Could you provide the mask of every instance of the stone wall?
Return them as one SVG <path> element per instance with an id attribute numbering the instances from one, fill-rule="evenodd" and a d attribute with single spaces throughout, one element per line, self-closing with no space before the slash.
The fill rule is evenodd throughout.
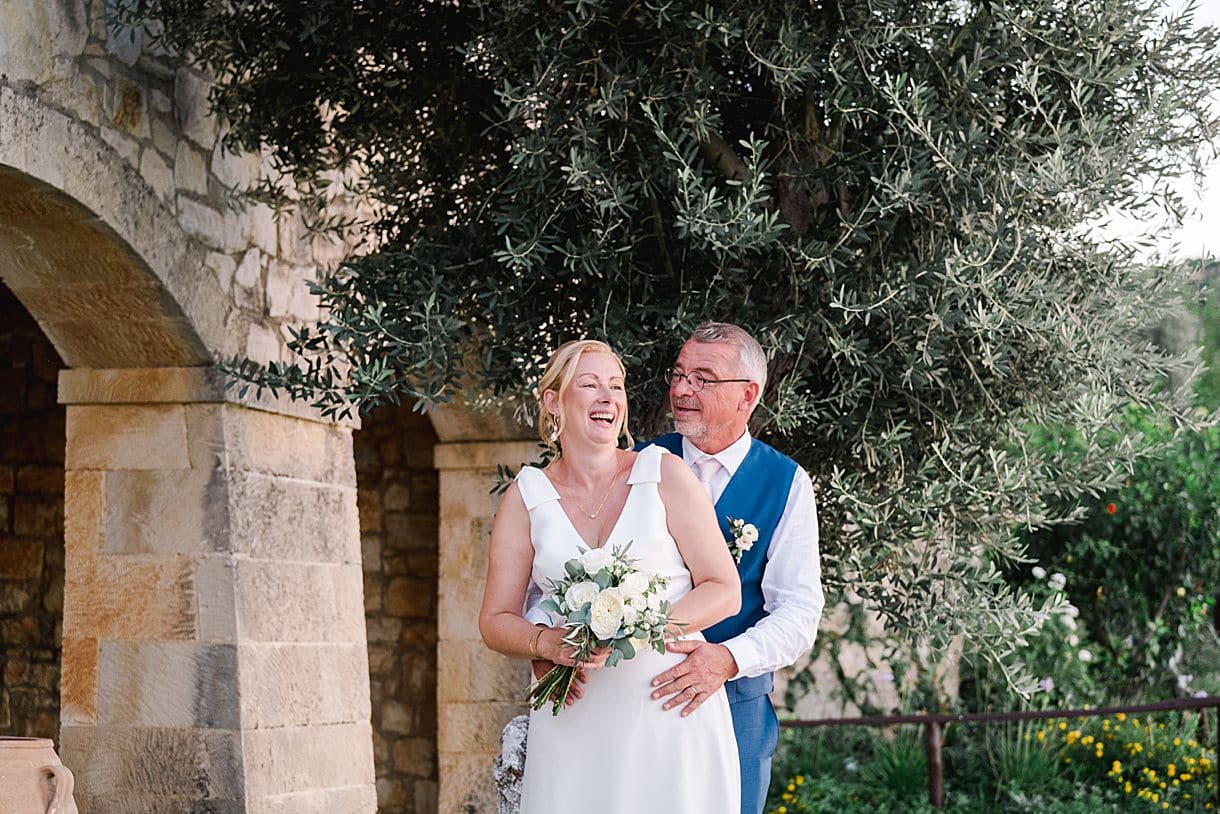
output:
<path id="1" fill-rule="evenodd" d="M 431 814 L 437 811 L 436 614 L 438 547 L 438 481 L 432 460 L 436 437 L 428 418 L 405 407 L 386 406 L 366 418 L 354 438 L 363 562 L 378 803 L 382 811 L 409 814 Z"/>
<path id="2" fill-rule="evenodd" d="M 60 631 L 62 622 L 63 574 L 64 409 L 55 402 L 56 378 L 62 362 L 33 319 L 0 282 L 0 734 L 49 738 L 58 737 L 59 719 Z"/>

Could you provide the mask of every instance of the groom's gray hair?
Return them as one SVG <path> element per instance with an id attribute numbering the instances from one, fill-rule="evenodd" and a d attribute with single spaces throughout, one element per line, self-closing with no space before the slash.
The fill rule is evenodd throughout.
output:
<path id="1" fill-rule="evenodd" d="M 690 336 L 690 340 L 706 343 L 721 343 L 734 345 L 738 351 L 739 375 L 749 378 L 759 384 L 760 394 L 765 387 L 767 378 L 767 357 L 760 344 L 755 338 L 743 329 L 730 323 L 708 322 L 698 326 Z"/>

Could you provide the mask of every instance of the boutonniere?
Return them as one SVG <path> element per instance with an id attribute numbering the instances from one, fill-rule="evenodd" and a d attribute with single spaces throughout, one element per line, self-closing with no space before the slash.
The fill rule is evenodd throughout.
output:
<path id="1" fill-rule="evenodd" d="M 732 537 L 727 541 L 729 549 L 737 563 L 740 563 L 746 552 L 750 550 L 758 539 L 759 533 L 757 527 L 740 519 L 736 519 L 726 516 L 729 522 Z"/>

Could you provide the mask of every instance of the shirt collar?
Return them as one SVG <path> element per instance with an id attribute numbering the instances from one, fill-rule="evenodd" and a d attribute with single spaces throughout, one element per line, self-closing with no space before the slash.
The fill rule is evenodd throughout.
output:
<path id="1" fill-rule="evenodd" d="M 728 472 L 731 478 L 736 473 L 749 451 L 752 441 L 750 433 L 747 429 L 739 439 L 726 448 L 715 454 L 708 456 L 717 460 Z M 682 441 L 683 459 L 688 463 L 708 455 L 693 444 L 690 440 L 683 436 Z"/>

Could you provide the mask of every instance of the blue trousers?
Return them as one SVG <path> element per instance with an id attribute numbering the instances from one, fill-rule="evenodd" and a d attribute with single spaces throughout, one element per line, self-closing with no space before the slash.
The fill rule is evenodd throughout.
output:
<path id="1" fill-rule="evenodd" d="M 762 814 L 769 786 L 771 761 L 779 740 L 779 723 L 767 693 L 770 688 L 770 675 L 767 675 L 765 684 L 754 679 L 742 679 L 726 684 L 739 756 L 741 779 L 741 814 Z"/>

